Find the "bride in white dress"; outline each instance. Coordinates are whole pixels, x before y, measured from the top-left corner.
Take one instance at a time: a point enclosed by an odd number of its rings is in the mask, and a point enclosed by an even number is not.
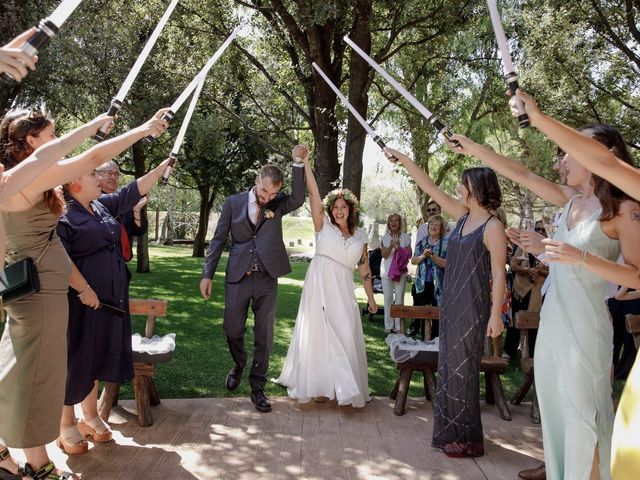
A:
[[[323,204],[308,157],[309,153],[307,146],[299,146],[294,149],[293,156],[303,159],[307,185],[310,195],[311,210],[316,234],[316,251],[306,275],[295,326],[281,375],[274,381],[287,387],[288,395],[301,403],[305,403],[316,397],[325,397],[337,400],[338,404],[362,407],[370,398],[368,386],[368,375],[365,345],[359,308],[356,300],[353,270],[357,266],[368,298],[369,310],[374,314],[377,308],[372,289],[371,273],[368,262],[366,233],[355,225],[359,207],[357,199],[353,193],[345,189],[334,190],[327,195]]]

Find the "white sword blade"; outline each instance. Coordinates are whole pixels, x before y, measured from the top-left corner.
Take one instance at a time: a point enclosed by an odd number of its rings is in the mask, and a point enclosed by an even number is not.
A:
[[[351,104],[348,100],[340,91],[331,81],[315,62],[311,64],[315,70],[319,73],[324,80],[334,92],[340,100],[343,105],[347,107],[350,112],[363,127],[371,137],[376,137],[377,135],[373,129],[367,122]]]
[[[489,8],[491,20],[495,35],[500,51],[504,74],[505,76],[515,72],[512,61],[510,52],[507,43],[507,39],[503,27],[500,15],[497,7],[496,0],[486,0]]]
[[[56,27],[60,28],[77,7],[78,7],[82,0],[63,0],[47,19],[53,23]]]
[[[168,21],[179,0],[172,0],[159,22],[152,33],[139,56],[131,69],[117,94],[114,98],[122,103],[141,69],[160,35],[164,27]]]
[[[415,108],[428,120],[434,115],[419,101],[383,69],[383,68],[346,36],[344,38],[346,43],[368,63],[382,76]]]
[[[169,109],[175,114],[193,91],[197,86],[201,79],[206,76],[208,72],[227,48],[240,31],[238,26],[208,61],[202,69],[192,80]]]
[[[175,141],[174,146],[171,153],[177,156],[178,155],[185,136],[190,122],[196,106],[198,102],[200,94],[204,86],[206,79],[205,75],[198,84],[194,92],[189,106],[184,118],[180,129]]]

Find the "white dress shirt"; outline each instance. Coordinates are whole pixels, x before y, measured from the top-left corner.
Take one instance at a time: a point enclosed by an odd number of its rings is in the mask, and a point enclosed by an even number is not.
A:
[[[260,207],[258,205],[256,196],[254,191],[256,187],[252,187],[249,192],[248,205],[248,215],[251,221],[255,225],[256,223],[256,217]]]

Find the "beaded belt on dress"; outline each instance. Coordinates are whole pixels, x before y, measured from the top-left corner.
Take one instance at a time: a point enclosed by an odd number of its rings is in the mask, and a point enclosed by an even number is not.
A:
[[[353,267],[350,267],[339,261],[334,258],[324,254],[319,253],[315,253],[314,255],[314,259],[317,255],[318,256],[329,259],[330,260],[343,267],[349,270],[349,271],[353,271]]]

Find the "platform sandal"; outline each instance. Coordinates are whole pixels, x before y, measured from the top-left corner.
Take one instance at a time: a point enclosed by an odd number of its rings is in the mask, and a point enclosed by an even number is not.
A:
[[[61,432],[59,437],[56,440],[56,444],[62,451],[68,455],[78,455],[86,453],[88,450],[88,444],[84,436],[80,432],[77,424],[75,424]]]
[[[107,424],[102,420],[100,416],[97,416],[90,420],[80,419],[77,425],[78,431],[86,438],[88,438],[97,443],[106,443],[112,441],[112,432]]]

